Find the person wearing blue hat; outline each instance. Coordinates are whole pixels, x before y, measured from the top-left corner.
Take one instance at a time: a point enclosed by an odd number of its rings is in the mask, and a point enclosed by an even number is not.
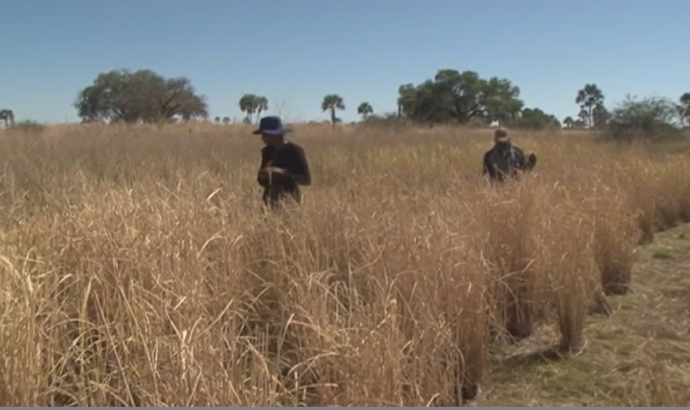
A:
[[[260,186],[264,188],[263,197],[264,203],[273,208],[283,199],[290,198],[301,204],[301,195],[300,186],[311,186],[311,170],[304,149],[299,145],[286,139],[286,135],[293,130],[284,127],[281,118],[276,116],[265,116],[260,121],[259,128],[252,133],[256,135],[260,135],[265,146],[261,151],[261,163],[257,179]]]

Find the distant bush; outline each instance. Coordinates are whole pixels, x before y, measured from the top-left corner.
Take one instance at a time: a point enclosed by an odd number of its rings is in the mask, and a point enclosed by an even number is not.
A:
[[[468,120],[468,121],[466,125],[468,128],[476,129],[486,127],[486,123],[485,122],[482,118],[477,117],[473,117]]]
[[[657,97],[649,97],[638,101],[633,97],[628,96],[625,101],[620,104],[611,112],[611,116],[602,133],[602,138],[620,142],[631,142],[635,141],[658,142],[682,138],[683,135],[680,116],[676,104],[669,99]]]
[[[392,127],[399,127],[404,126],[410,123],[410,121],[404,117],[400,117],[395,113],[385,113],[387,114],[373,115],[373,114],[366,117],[360,124],[363,126],[368,128],[375,127],[387,128]]]
[[[504,122],[504,124],[511,128],[527,130],[544,130],[552,128],[557,129],[561,129],[561,123],[554,115],[545,113],[545,112],[538,108],[524,108],[518,117]]]
[[[43,132],[46,126],[36,121],[30,120],[25,120],[23,121],[17,122],[12,126],[11,131],[12,133],[35,134],[39,134]]]

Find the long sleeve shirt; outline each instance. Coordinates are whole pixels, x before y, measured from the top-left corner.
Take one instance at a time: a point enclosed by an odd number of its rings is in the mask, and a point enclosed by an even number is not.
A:
[[[292,195],[299,203],[301,195],[299,186],[310,186],[312,181],[310,167],[304,149],[300,146],[292,142],[287,142],[279,148],[271,146],[264,147],[261,151],[261,160],[260,171],[267,167],[281,168],[285,170],[285,176],[271,182],[270,185],[268,180],[259,174],[256,181],[264,188],[264,201],[276,201],[285,194]]]
[[[516,177],[519,171],[524,171],[529,168],[524,152],[518,146],[510,146],[505,149],[500,149],[495,147],[485,153],[483,160],[483,168],[482,173],[489,176],[491,180],[502,181],[506,178],[512,177]]]

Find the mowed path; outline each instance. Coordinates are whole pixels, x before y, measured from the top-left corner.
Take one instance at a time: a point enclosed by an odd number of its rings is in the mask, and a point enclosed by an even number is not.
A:
[[[577,356],[558,358],[546,353],[560,337],[555,326],[540,327],[533,337],[517,346],[499,346],[492,353],[491,366],[485,377],[482,394],[468,406],[690,406],[690,225],[685,225],[657,234],[653,244],[639,248],[630,295],[609,298],[614,311],[612,316],[590,316],[585,332],[587,343],[585,350]]]

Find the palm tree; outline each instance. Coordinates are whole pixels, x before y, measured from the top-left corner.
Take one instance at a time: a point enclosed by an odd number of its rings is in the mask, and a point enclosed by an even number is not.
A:
[[[253,94],[245,94],[240,98],[239,105],[241,111],[245,113],[246,117],[245,122],[247,123],[251,123],[253,114],[257,111],[257,104],[259,97]]]
[[[261,112],[268,110],[268,100],[266,97],[260,96],[253,94],[244,94],[239,101],[239,105],[242,112],[246,113],[246,117],[243,123],[251,124],[253,115],[256,114],[256,120],[258,124],[260,118]]]
[[[4,109],[0,110],[0,121],[4,121],[6,129],[14,125],[15,116],[14,115],[13,111],[9,109]]]
[[[262,112],[268,110],[268,100],[266,97],[258,96],[257,95],[255,103],[256,115],[256,119],[257,123],[259,122],[260,118]]]
[[[594,84],[586,84],[583,89],[579,90],[577,95],[576,102],[586,114],[584,118],[587,122],[588,127],[594,127],[594,112],[596,107],[603,107],[604,100],[604,96],[601,90]]]
[[[373,112],[373,107],[367,102],[363,102],[358,106],[357,111],[358,115],[362,115],[363,119],[366,119],[368,115],[372,114]]]
[[[578,121],[577,119],[576,123],[578,126],[583,128],[587,126],[588,114],[587,110],[583,108],[579,111],[578,117]]]
[[[330,111],[330,114],[332,126],[335,130],[336,123],[340,120],[336,115],[336,110],[345,110],[346,108],[343,99],[339,95],[335,94],[330,94],[325,96],[322,102],[321,107],[323,111]]]

